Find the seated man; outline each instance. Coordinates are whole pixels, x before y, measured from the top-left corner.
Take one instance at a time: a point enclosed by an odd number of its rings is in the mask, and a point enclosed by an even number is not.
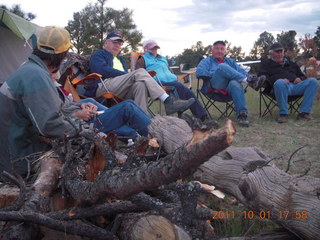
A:
[[[78,128],[85,123],[78,118],[89,120],[97,114],[96,107],[89,104],[78,105],[73,104],[68,108],[64,108],[58,92],[51,76],[54,73],[59,70],[61,63],[66,56],[71,45],[69,32],[61,28],[50,26],[41,29],[37,37],[37,46],[34,50],[28,61],[25,63],[4,82],[0,89],[0,171],[15,172],[23,176],[28,176],[29,170],[33,171],[37,158],[35,157],[36,153],[43,152],[50,150],[51,146],[47,141],[43,141],[42,135],[48,138],[70,136],[75,136],[78,132]],[[142,134],[147,134],[147,126],[151,119],[144,114],[140,114],[144,120],[135,125],[137,110],[128,111],[128,109],[133,109],[136,105],[129,103],[127,108],[119,106],[117,111],[120,115],[121,119],[114,117],[113,110],[109,108],[110,116],[110,122],[115,128],[132,121],[130,125],[138,130]],[[58,158],[58,156],[52,156],[51,157]]]
[[[249,121],[247,120],[248,110],[246,107],[245,92],[241,82],[247,82],[247,72],[242,68],[231,58],[225,57],[226,51],[226,46],[225,42],[221,41],[215,41],[212,47],[212,54],[213,55],[201,60],[197,67],[196,76],[199,78],[205,78],[210,80],[211,87],[217,91],[227,91],[232,97],[235,107],[236,112],[240,125],[245,127],[249,127]]]
[[[265,90],[269,91],[273,88],[279,110],[279,116],[277,120],[279,123],[283,123],[287,122],[288,118],[288,96],[299,95],[303,95],[303,99],[297,119],[304,119],[308,120],[312,119],[311,115],[310,115],[315,97],[317,93],[318,85],[318,81],[314,78],[306,78],[301,71],[299,66],[295,63],[284,57],[284,49],[280,43],[273,43],[269,51],[270,55],[270,59],[262,61],[258,75],[265,75],[267,78],[267,82],[271,87]]]
[[[123,58],[118,55],[121,49],[121,47],[124,41],[120,33],[116,31],[108,34],[104,43],[103,49],[94,52],[89,62],[91,72],[101,74],[105,78],[104,82],[108,90],[125,99],[134,99],[140,107],[147,113],[148,109],[147,101],[149,95],[153,100],[158,98],[164,102],[167,115],[177,112],[182,112],[186,110],[194,103],[195,99],[181,100],[174,99],[174,97],[168,95],[153,79],[145,69],[139,69],[129,73],[128,73],[126,65]],[[96,93],[97,97],[106,91],[103,85],[100,83]]]
[[[178,80],[176,75],[172,73],[169,67],[168,62],[166,58],[158,54],[157,51],[160,48],[154,40],[146,40],[143,44],[145,55],[140,56],[136,64],[136,69],[143,68],[148,71],[153,69],[157,73],[154,78],[158,81],[160,85],[167,86],[172,86],[176,89],[180,99],[187,100],[191,98],[197,99],[190,107],[190,109],[194,116],[204,121],[209,118],[206,111],[191,90],[176,80]]]

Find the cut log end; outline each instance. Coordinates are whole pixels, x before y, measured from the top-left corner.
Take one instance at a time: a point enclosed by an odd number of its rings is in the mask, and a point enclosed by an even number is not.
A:
[[[224,126],[220,128],[215,131],[210,130],[212,129],[206,130],[198,130],[200,129],[193,130],[193,136],[189,144],[190,145],[192,145],[200,141],[202,141],[209,136],[213,136],[215,135],[217,136],[224,132],[225,133],[227,134],[226,138],[226,142],[230,145],[233,141],[234,137],[235,132],[236,134],[236,129],[235,125],[232,121],[228,119],[226,122],[225,126]]]
[[[161,216],[150,215],[141,218],[135,223],[132,229],[131,236],[131,240],[150,239],[170,239],[174,240],[191,239],[186,232],[180,228],[176,226],[167,219]]]

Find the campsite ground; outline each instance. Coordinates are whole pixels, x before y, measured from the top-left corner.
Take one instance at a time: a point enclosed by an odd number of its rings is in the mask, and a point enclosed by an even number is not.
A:
[[[249,128],[238,127],[237,120],[234,114],[229,118],[236,123],[237,130],[232,146],[239,147],[258,147],[271,158],[275,158],[272,162],[280,169],[286,172],[290,158],[290,163],[289,174],[295,174],[299,175],[304,174],[308,170],[307,175],[320,178],[320,100],[315,101],[312,115],[314,119],[310,121],[297,121],[294,114],[289,115],[289,121],[284,124],[280,124],[275,121],[277,115],[278,109],[274,108],[273,115],[261,118],[259,116],[259,93],[248,87],[246,95],[247,105],[250,112],[249,120],[251,124]],[[211,221],[217,236],[229,237],[240,236],[251,236],[263,231],[274,229],[279,227],[271,221],[266,219],[254,219],[234,218],[232,219],[223,219]],[[234,211],[237,213],[242,213],[249,210],[239,203],[234,204],[234,197],[228,196],[224,199],[211,199],[210,207],[218,211]],[[193,89],[196,90],[196,79],[193,79]],[[223,126],[225,119],[218,122]],[[214,117],[218,116],[216,112],[212,112]]]
[[[290,158],[290,167],[288,173],[293,174],[303,174],[310,168],[308,175],[320,178],[320,100],[315,100],[312,115],[314,119],[310,121],[298,120],[297,122],[295,114],[290,114],[288,123],[280,124],[275,121],[278,111],[277,106],[273,111],[273,116],[259,117],[259,92],[255,91],[251,88],[247,88],[246,99],[248,108],[250,112],[248,119],[250,122],[250,127],[246,128],[241,127],[237,124],[237,120],[235,114],[230,115],[230,119],[236,123],[237,132],[234,139],[232,146],[239,147],[258,147],[271,158],[276,158],[272,161],[277,167],[285,171],[287,170],[289,160]],[[196,89],[196,79],[193,74],[192,84],[194,92]],[[217,111],[211,110],[214,118],[217,119]],[[225,118],[219,121],[220,125],[225,124]],[[154,104],[152,107],[158,108],[159,104]]]
[[[250,112],[249,118],[250,124],[249,128],[240,127],[234,114],[229,118],[236,123],[237,130],[232,146],[239,147],[258,147],[271,158],[275,158],[272,162],[280,169],[286,171],[290,160],[289,174],[305,174],[308,169],[307,175],[320,178],[320,100],[315,101],[312,115],[314,119],[310,121],[297,121],[294,114],[289,115],[289,121],[284,124],[280,124],[275,121],[277,115],[278,109],[274,108],[273,115],[261,118],[259,116],[259,93],[248,87],[246,95],[247,105]],[[262,231],[278,228],[278,226],[269,220],[265,219],[253,219],[235,218],[233,219],[225,219],[212,221],[212,224],[215,229],[215,233],[219,236],[229,237],[236,236],[248,236],[256,234]],[[241,203],[234,204],[234,198],[228,195],[224,200],[216,199],[212,199],[210,206],[212,209],[226,211],[234,211],[240,213],[244,211],[248,211]],[[193,79],[193,89],[196,90],[196,79]],[[218,122],[222,125],[225,121],[225,119]],[[217,117],[217,113],[213,111],[213,116]]]
[[[304,174],[307,169],[310,168],[308,175],[316,177],[320,177],[320,99],[315,101],[312,115],[314,119],[310,121],[296,120],[296,114],[290,114],[288,123],[280,124],[275,121],[278,109],[276,108],[273,112],[273,116],[268,116],[263,118],[259,118],[259,93],[250,88],[249,87],[246,95],[247,103],[250,114],[249,119],[251,124],[249,128],[237,127],[237,132],[235,136],[235,139],[232,145],[238,147],[256,146],[272,158],[275,158],[274,163],[277,167],[285,171],[287,168],[289,159],[291,158],[289,172],[291,174]],[[235,116],[230,118],[236,122]],[[304,147],[300,150],[297,149]]]

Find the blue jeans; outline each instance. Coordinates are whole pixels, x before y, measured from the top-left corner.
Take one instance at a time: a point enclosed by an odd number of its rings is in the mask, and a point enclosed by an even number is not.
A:
[[[192,90],[191,90],[184,85],[179,82],[175,81],[174,82],[170,82],[160,83],[164,86],[171,86],[175,87],[180,99],[185,100],[187,100],[194,97],[195,101],[190,107],[190,109],[193,115],[198,118],[201,119],[205,118],[207,115],[207,113],[200,102],[196,97]]]
[[[288,96],[299,95],[303,95],[303,99],[300,108],[300,112],[311,113],[312,108],[315,97],[317,93],[318,85],[319,87],[318,81],[314,78],[309,78],[297,84],[291,83],[288,84],[284,79],[279,79],[275,82],[273,86],[275,95],[279,109],[279,114],[288,114]]]
[[[210,81],[211,85],[211,87],[218,89],[223,89],[227,90],[228,94],[231,95],[235,106],[237,117],[242,112],[244,112],[248,114],[248,110],[246,107],[245,91],[241,83],[247,76],[237,71],[228,65],[229,64],[222,63],[220,64],[219,64],[213,76]]]
[[[98,107],[98,111],[104,110],[105,112],[99,115],[97,115],[97,119],[101,122],[102,126],[98,124],[97,129],[102,128],[101,131],[106,132],[115,131],[119,135],[129,136],[133,138],[137,136],[136,132],[143,136],[148,136],[148,130],[147,126],[150,124],[151,120],[147,114],[132,100],[126,100],[121,102],[116,105],[109,108],[99,103],[95,100],[91,98],[80,100],[79,103],[90,102],[94,104]],[[96,119],[92,119],[87,123],[93,123],[97,124]]]

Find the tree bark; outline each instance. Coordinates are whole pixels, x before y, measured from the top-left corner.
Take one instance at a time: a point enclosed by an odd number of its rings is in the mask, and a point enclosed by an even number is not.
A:
[[[268,157],[258,149],[254,148],[229,148],[213,157],[198,168],[194,175],[196,179],[202,182],[214,185],[218,189],[236,197],[242,203],[250,209],[254,211],[255,216],[270,212],[270,219],[285,228],[299,237],[305,239],[318,239],[320,232],[320,179],[308,176],[304,176],[290,175],[279,169],[271,162],[267,165],[255,168],[251,166],[258,160],[268,160]]]
[[[164,117],[159,115],[152,118],[152,122],[148,127],[150,135],[158,140],[159,144],[163,147],[166,152],[169,153],[173,152],[180,147],[188,143],[192,139],[193,135],[192,129],[190,127],[187,122],[182,119],[177,118],[168,116]]]

